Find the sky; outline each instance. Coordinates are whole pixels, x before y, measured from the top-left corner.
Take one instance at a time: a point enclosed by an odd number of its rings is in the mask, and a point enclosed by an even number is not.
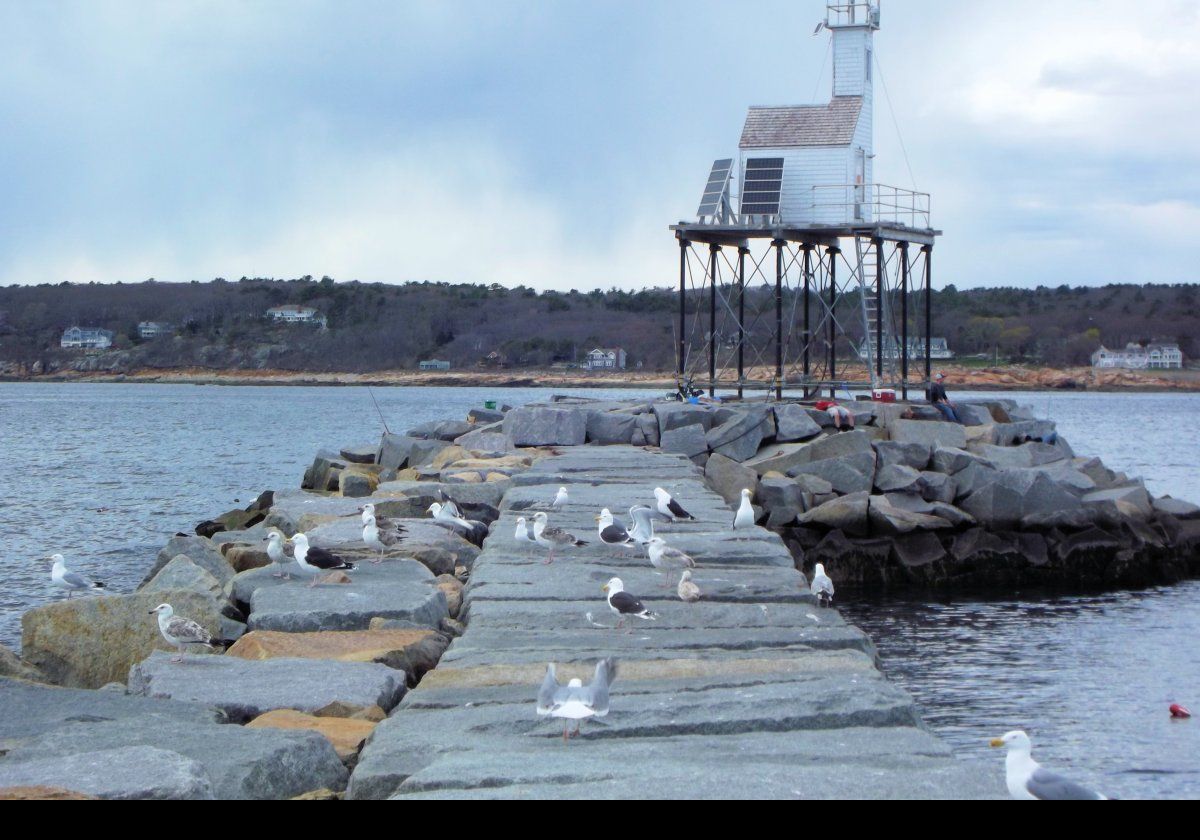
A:
[[[823,102],[829,97],[828,34],[809,35],[825,13],[823,2],[584,1],[290,2],[0,0],[0,284],[208,280],[213,277],[331,275],[339,280],[483,282],[557,289],[662,286],[676,282],[678,252],[668,225],[693,215],[713,158],[734,155],[747,105]],[[1200,221],[1200,2],[1088,0],[884,0],[875,49],[887,96],[876,81],[875,180],[932,193],[933,225],[945,232],[934,252],[935,286],[969,287],[1198,281],[1193,240]]]

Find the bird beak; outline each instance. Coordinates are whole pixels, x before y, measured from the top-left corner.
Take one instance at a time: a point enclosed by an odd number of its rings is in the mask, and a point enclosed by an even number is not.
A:
[[[995,748],[1004,746],[1004,743],[1001,738],[994,738],[989,741],[991,747]]]
[[[598,515],[594,517],[594,520],[598,522],[602,518]]]
[[[149,613],[146,614],[153,614],[157,613],[157,609],[153,609],[147,612]]]
[[[604,592],[608,592],[609,588],[610,587],[606,584],[602,586],[602,591]]]

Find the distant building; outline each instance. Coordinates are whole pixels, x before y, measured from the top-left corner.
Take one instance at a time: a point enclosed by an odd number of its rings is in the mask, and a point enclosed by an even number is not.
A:
[[[143,321],[138,323],[138,334],[140,339],[145,340],[153,339],[170,333],[172,329],[172,325],[165,322]]]
[[[451,369],[451,362],[443,360],[431,359],[429,360],[423,360],[419,362],[419,369],[423,371],[429,370],[440,371],[446,371]]]
[[[492,351],[482,358],[479,362],[479,366],[484,367],[495,367],[497,368],[506,366],[506,358],[498,351]]]
[[[1145,346],[1131,342],[1122,350],[1110,350],[1102,345],[1091,357],[1093,367],[1104,369],[1118,368],[1123,369],[1140,369],[1155,368],[1160,369],[1183,368],[1183,355],[1178,344],[1153,342]]]
[[[584,367],[590,370],[618,369],[626,369],[626,352],[620,348],[595,348],[586,355]]]
[[[96,328],[82,328],[78,326],[72,326],[64,331],[60,341],[60,347],[67,349],[106,349],[111,347],[114,335],[112,331]]]
[[[267,310],[267,316],[274,321],[290,324],[325,324],[325,318],[319,314],[318,310],[312,307],[297,305],[284,305],[271,308]]]
[[[951,359],[955,356],[948,346],[947,339],[940,337],[930,337],[930,358],[944,360]],[[925,343],[923,337],[908,337],[908,359],[925,358]],[[885,337],[884,344],[884,358],[900,359],[900,340]],[[860,343],[856,352],[862,361],[868,360],[868,349],[875,350],[875,337],[871,336],[868,341]]]

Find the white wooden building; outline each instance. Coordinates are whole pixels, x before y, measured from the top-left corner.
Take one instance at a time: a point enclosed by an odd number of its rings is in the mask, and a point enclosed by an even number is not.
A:
[[[1130,341],[1124,349],[1110,350],[1102,345],[1091,357],[1093,366],[1099,369],[1178,369],[1183,367],[1183,355],[1177,343],[1154,342],[1144,346]]]
[[[111,347],[114,335],[113,331],[96,328],[82,328],[78,326],[72,326],[64,331],[60,340],[60,347],[67,349],[107,349]]]
[[[283,305],[268,309],[266,315],[274,321],[292,324],[296,323],[303,324],[321,324],[324,320],[319,314],[316,308],[298,305]]]
[[[166,322],[142,321],[138,325],[138,334],[140,339],[145,340],[153,339],[170,333],[172,329],[172,325]]]
[[[609,370],[626,368],[626,352],[620,348],[596,348],[586,354],[585,367],[590,370]]]

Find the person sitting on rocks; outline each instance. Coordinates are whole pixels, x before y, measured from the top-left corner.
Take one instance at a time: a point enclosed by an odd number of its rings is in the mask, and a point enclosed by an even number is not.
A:
[[[854,415],[851,411],[832,400],[818,402],[816,407],[827,412],[832,419],[836,430],[840,432],[853,430],[855,427]]]
[[[929,401],[944,417],[947,421],[962,424],[954,404],[949,400],[944,385],[945,376],[944,372],[939,372],[930,386],[928,397]]]

